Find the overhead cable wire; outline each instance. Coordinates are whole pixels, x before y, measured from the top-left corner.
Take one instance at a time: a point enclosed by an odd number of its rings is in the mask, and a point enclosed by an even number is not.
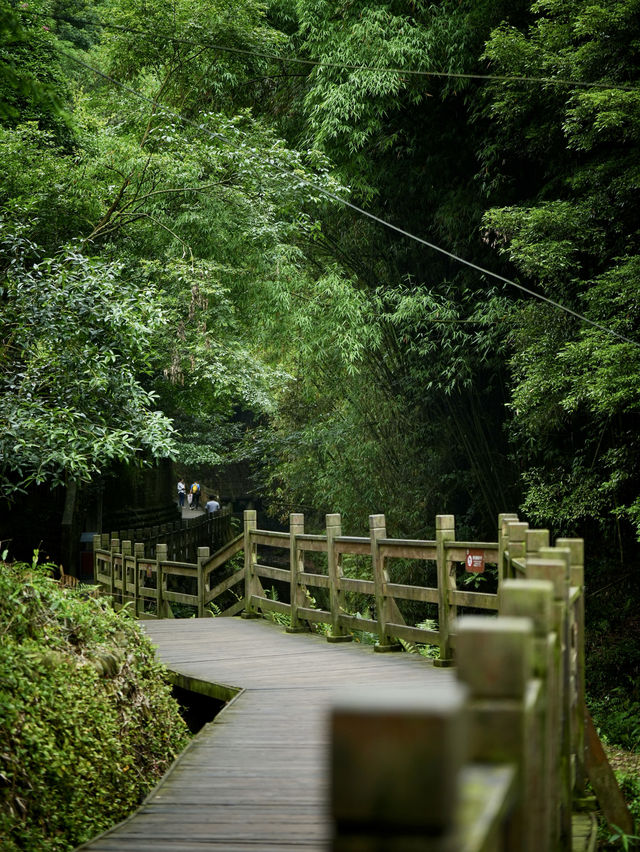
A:
[[[502,75],[415,69],[396,67],[383,67],[360,64],[341,63],[282,55],[259,50],[224,45],[206,40],[195,40],[156,31],[133,28],[99,20],[95,21],[85,20],[67,16],[59,16],[23,10],[24,14],[51,19],[74,25],[84,25],[103,28],[151,39],[161,38],[174,43],[192,47],[205,48],[224,52],[313,67],[328,68],[339,70],[385,73],[418,77],[428,77],[497,82],[519,82],[536,83],[583,88],[608,89],[618,89],[628,91],[638,91],[638,85],[620,83],[594,82],[557,77],[543,77],[527,75]]]
[[[392,231],[433,250],[456,262],[518,290],[606,333],[639,348],[640,344],[616,331],[601,324],[558,302],[508,278],[483,267],[383,219],[328,190],[297,174],[294,179],[302,184]],[[209,136],[220,140],[232,148],[237,148],[233,141],[221,133],[210,130],[202,124],[175,111],[161,103],[150,98],[118,80],[68,53],[59,51],[73,62],[89,70],[98,76],[156,108],[160,108],[169,115]],[[286,177],[295,177],[286,169],[272,162],[271,166]]]

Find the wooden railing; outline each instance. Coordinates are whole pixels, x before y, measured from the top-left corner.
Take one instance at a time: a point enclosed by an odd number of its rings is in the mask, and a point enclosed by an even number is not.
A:
[[[291,514],[289,532],[258,530],[255,511],[246,511],[243,533],[211,557],[208,548],[199,548],[196,564],[169,560],[166,546],[158,545],[153,559],[144,556],[141,546],[113,539],[108,549],[95,537],[95,577],[117,602],[133,601],[136,613],[146,617],[171,617],[173,604],[189,604],[199,616],[280,613],[288,618],[288,632],[299,632],[322,622],[329,642],[351,641],[354,630],[375,634],[378,652],[398,649],[398,640],[440,647],[434,665],[458,665],[458,687],[445,695],[385,695],[382,684],[375,696],[362,694],[336,707],[333,716],[333,786],[334,852],[365,850],[526,850],[570,849],[572,797],[589,778],[609,821],[631,832],[631,819],[606,761],[593,757],[600,744],[584,705],[584,551],[582,539],[558,539],[551,548],[547,530],[531,530],[514,515],[501,515],[496,543],[456,541],[454,516],[438,515],[433,542],[387,538],[384,515],[371,515],[368,537],[342,536],[340,515],[327,515],[325,534],[305,534],[303,515]],[[497,565],[497,595],[456,588],[457,565],[468,560]],[[422,577],[429,562],[435,566],[433,586],[391,581],[393,559],[421,561]],[[437,630],[406,622],[398,605],[403,600],[432,605],[437,615]],[[370,601],[370,615],[349,612],[347,595]],[[497,618],[468,615],[457,618],[460,606],[497,613]],[[264,590],[265,580],[288,591],[288,602]],[[346,576],[350,560],[358,558],[361,578]],[[325,599],[318,605],[310,591]],[[243,549],[245,560],[232,559]]]
[[[324,535],[305,534],[303,514],[291,514],[289,532],[258,530],[255,510],[244,512],[244,536],[234,540],[232,549],[209,556],[209,548],[199,548],[196,563],[173,559],[167,545],[158,544],[153,555],[128,539],[94,537],[95,577],[107,593],[115,595],[117,601],[136,600],[136,610],[150,617],[171,617],[171,602],[198,606],[198,615],[213,615],[212,607],[220,596],[242,582],[242,606],[239,598],[222,614],[234,614],[242,609],[247,617],[276,612],[289,616],[289,632],[307,630],[316,623],[328,624],[327,639],[331,642],[351,641],[355,630],[377,635],[376,651],[400,650],[399,640],[439,646],[440,656],[435,665],[451,665],[454,636],[451,626],[459,606],[497,611],[498,595],[457,589],[456,568],[471,552],[488,565],[499,563],[499,543],[455,541],[454,516],[443,515],[436,517],[436,539],[429,541],[387,538],[384,515],[371,515],[369,537],[342,536],[340,515],[328,515]],[[435,586],[395,583],[390,580],[389,563],[395,559],[433,562],[436,580]],[[410,601],[435,605],[437,630],[406,623],[397,601]],[[346,595],[355,593],[369,600],[372,618],[347,611]],[[244,550],[244,564],[212,586],[214,575],[238,550]],[[371,579],[347,577],[343,569],[345,557],[361,557],[363,571],[370,574]],[[289,601],[271,598],[263,586],[264,580],[286,585]],[[176,578],[185,578],[183,584],[191,580],[192,592],[174,589]],[[325,606],[316,605],[310,590],[325,596]]]
[[[550,548],[548,531],[532,530],[511,515],[500,517],[498,618],[463,616],[455,624],[458,685],[442,694],[422,691],[414,694],[377,691],[375,696],[356,694],[335,705],[332,717],[332,810],[334,826],[333,851],[340,852],[374,849],[393,850],[546,852],[572,849],[572,800],[574,791],[581,792],[588,777],[609,822],[631,832],[633,823],[609,767],[593,760],[599,741],[584,704],[584,557],[582,539],[560,539]]]
[[[197,555],[197,547],[204,546],[217,549],[227,542],[232,535],[231,526],[231,513],[224,508],[212,516],[204,515],[151,526],[121,529],[100,535],[100,548],[111,550],[111,542],[115,540],[122,542],[128,541],[144,545],[144,553],[146,557],[155,558],[155,550],[158,543],[166,545],[169,559],[195,563]]]
[[[304,515],[291,514],[289,532],[269,532],[257,529],[255,512],[247,511],[245,515],[245,611],[248,616],[276,611],[290,616],[290,631],[307,630],[311,624],[323,623],[331,626],[326,639],[331,642],[351,641],[353,630],[377,634],[376,651],[399,650],[398,639],[414,643],[439,646],[441,656],[434,664],[444,666],[452,664],[452,645],[454,638],[451,627],[458,605],[496,611],[498,604],[497,595],[457,589],[456,584],[456,566],[465,563],[470,552],[487,564],[499,564],[499,543],[456,541],[454,516],[444,515],[436,517],[436,538],[432,541],[387,538],[384,514],[370,516],[369,537],[342,536],[340,514],[326,515],[326,534],[320,535],[304,533]],[[436,585],[431,586],[391,582],[388,562],[393,559],[431,561],[436,565]],[[397,603],[402,600],[434,604],[437,608],[437,630],[406,623]],[[345,577],[344,558],[350,556],[366,558],[365,571],[372,579]],[[367,597],[375,617],[368,617],[350,612],[345,597],[351,593]],[[265,593],[262,580],[280,581],[289,585],[289,602],[274,600]],[[288,552],[288,569],[266,564],[260,551],[263,547]],[[325,590],[326,607],[314,605],[310,589]],[[308,557],[318,554],[322,557],[314,562]]]
[[[174,523],[181,519],[181,512],[177,503],[149,505],[143,507],[129,506],[120,509],[104,512],[103,526],[108,529],[141,528]]]
[[[156,537],[146,542],[101,535],[95,535],[93,540],[95,580],[104,592],[112,597],[116,605],[132,604],[136,615],[147,618],[173,617],[172,604],[180,604],[193,607],[199,617],[214,614],[207,606],[224,591],[219,583],[212,591],[209,587],[212,573],[226,563],[243,548],[243,535],[228,540],[231,530],[229,513],[201,519],[187,527],[172,529],[163,534],[168,539],[167,543],[157,543]],[[241,565],[232,584],[227,577],[224,581],[227,589],[244,579],[244,569]],[[179,559],[180,553],[195,551],[196,562]],[[203,539],[212,542],[217,553],[210,557],[211,546],[196,546]],[[233,611],[222,614],[234,614],[242,608],[243,597],[237,596],[240,605],[232,606]]]

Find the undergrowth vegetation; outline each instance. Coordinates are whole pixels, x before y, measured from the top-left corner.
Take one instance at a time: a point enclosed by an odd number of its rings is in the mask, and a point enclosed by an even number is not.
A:
[[[188,740],[189,734],[147,637],[126,611],[114,612],[106,599],[92,597],[86,590],[63,589],[51,576],[51,566],[42,566],[0,563],[0,809],[0,845],[3,850],[69,850],[122,819],[144,799]]]

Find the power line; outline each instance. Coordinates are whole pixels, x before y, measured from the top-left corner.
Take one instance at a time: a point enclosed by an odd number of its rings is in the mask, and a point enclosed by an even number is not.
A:
[[[295,180],[333,200],[401,235],[441,254],[456,262],[517,289],[569,315],[627,343],[640,348],[639,343],[601,324],[558,302],[506,277],[480,266],[412,233],[405,230],[350,202],[336,194],[296,174]],[[223,142],[233,148],[238,148],[232,141],[220,133],[210,130],[203,125],[155,101],[107,74],[68,53],[60,51],[70,60],[84,67],[114,85],[157,108],[161,107],[166,113],[206,134]],[[273,162],[273,168],[288,177],[293,177],[287,170]]]
[[[543,77],[524,75],[504,75],[412,69],[396,67],[381,67],[358,64],[340,63],[289,56],[284,56],[260,50],[223,45],[205,40],[199,41],[156,31],[142,30],[99,20],[94,21],[22,10],[24,14],[41,17],[76,25],[96,26],[149,39],[161,38],[174,43],[192,47],[206,48],[234,54],[261,58],[279,62],[296,64],[311,67],[329,68],[337,70],[363,71],[422,77],[499,82],[522,82],[597,89],[637,91],[638,87],[632,84],[583,81],[556,77]]]

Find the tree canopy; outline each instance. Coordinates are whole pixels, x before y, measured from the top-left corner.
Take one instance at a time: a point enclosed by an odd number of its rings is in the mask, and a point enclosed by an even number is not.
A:
[[[121,465],[147,465],[167,457],[190,467],[239,461],[250,464],[261,503],[277,519],[302,510],[314,531],[328,512],[342,512],[344,531],[361,533],[370,514],[384,512],[392,536],[430,537],[435,514],[452,513],[461,539],[494,539],[497,513],[510,510],[553,533],[588,537],[591,681],[607,699],[622,678],[637,703],[640,651],[627,637],[637,630],[640,463],[639,27],[638,0],[412,0],[172,0],[171,5],[152,0],[0,0],[0,491],[3,507],[50,489],[81,497]]]
[[[44,481],[63,484],[102,476],[116,460],[143,463],[162,455],[193,463],[251,458],[276,513],[303,506],[343,512],[348,523],[360,525],[371,511],[385,510],[400,533],[424,534],[435,512],[454,511],[470,529],[490,532],[497,511],[518,505],[533,520],[571,534],[594,521],[611,541],[640,528],[637,432],[637,27],[634,2],[454,3],[353,2],[338,10],[323,0],[161,5],[153,2],[5,3],[3,9],[1,146],[5,171],[0,189],[2,224],[2,472],[5,495]],[[340,198],[448,251],[445,255],[363,217]],[[549,301],[541,301],[505,283],[509,279]]]

